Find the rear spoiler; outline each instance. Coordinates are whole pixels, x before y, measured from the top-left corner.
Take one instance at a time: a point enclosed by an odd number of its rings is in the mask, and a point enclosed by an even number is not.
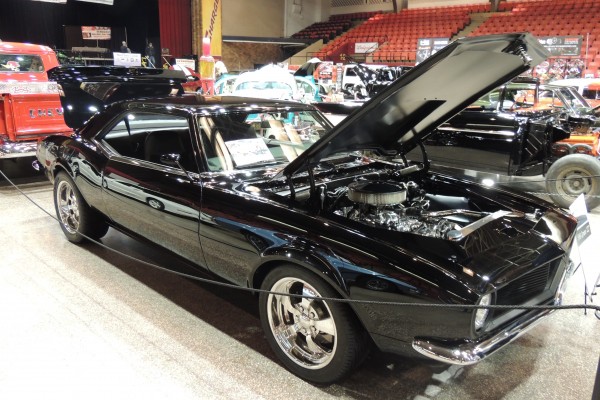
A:
[[[101,110],[107,105],[119,101],[137,98],[154,98],[183,94],[183,87],[180,85],[188,80],[182,71],[146,68],[137,68],[113,66],[60,66],[48,70],[49,79],[58,83],[61,102],[64,110],[65,123],[71,128],[76,129],[82,126],[92,115]]]

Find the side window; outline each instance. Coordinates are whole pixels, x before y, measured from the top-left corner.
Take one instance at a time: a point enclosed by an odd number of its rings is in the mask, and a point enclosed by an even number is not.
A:
[[[496,89],[491,92],[486,94],[480,98],[470,106],[469,105],[468,109],[473,110],[486,110],[491,111],[496,110],[500,96],[501,89]]]
[[[180,162],[185,169],[192,172],[198,172],[188,121],[185,117],[163,114],[134,112],[125,114],[101,139],[102,143],[121,156],[161,164],[160,157],[166,154],[180,154]]]

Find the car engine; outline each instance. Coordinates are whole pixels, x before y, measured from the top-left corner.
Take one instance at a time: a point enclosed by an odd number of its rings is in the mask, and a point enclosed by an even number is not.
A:
[[[453,235],[464,226],[476,219],[484,216],[485,214],[477,211],[463,210],[455,210],[429,211],[429,201],[424,190],[420,189],[418,185],[412,181],[406,183],[393,181],[356,181],[338,189],[333,193],[329,193],[333,198],[337,198],[334,213],[362,223],[380,228],[402,232],[408,232],[424,236],[447,239]]]

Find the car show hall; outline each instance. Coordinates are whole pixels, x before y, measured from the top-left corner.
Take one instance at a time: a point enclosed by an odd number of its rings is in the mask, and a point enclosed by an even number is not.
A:
[[[3,0],[0,16],[0,231],[6,242],[0,249],[0,399],[287,399],[292,398],[449,400],[600,399],[600,266],[597,242],[600,226],[600,31],[596,23],[599,0],[87,0]]]

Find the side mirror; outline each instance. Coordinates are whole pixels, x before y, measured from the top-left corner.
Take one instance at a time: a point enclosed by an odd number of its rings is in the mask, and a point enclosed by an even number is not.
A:
[[[180,163],[181,155],[176,153],[173,153],[169,154],[164,154],[160,156],[160,163],[167,165],[172,167],[181,168]]]

